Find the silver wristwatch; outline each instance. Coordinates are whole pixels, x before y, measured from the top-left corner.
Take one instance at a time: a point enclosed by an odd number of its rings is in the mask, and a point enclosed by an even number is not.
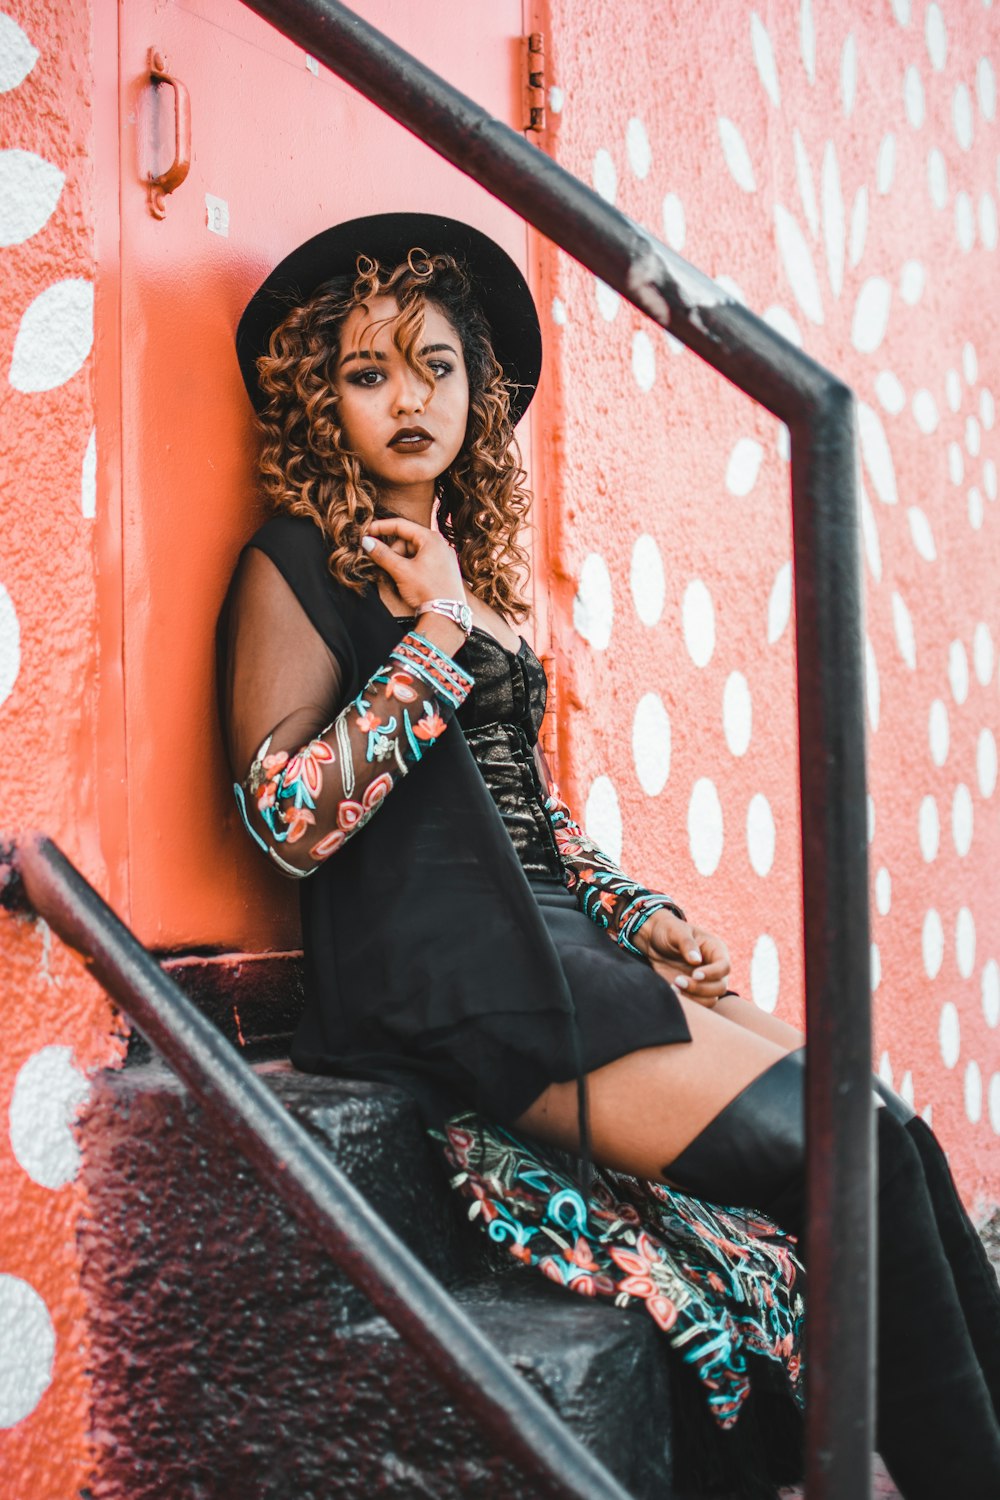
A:
[[[436,598],[427,601],[417,607],[416,613],[418,616],[426,611],[435,612],[452,620],[460,626],[468,639],[473,627],[471,607],[463,600],[444,598]]]

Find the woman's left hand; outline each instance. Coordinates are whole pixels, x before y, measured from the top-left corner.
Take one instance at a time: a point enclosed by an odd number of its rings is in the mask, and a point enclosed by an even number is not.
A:
[[[730,958],[725,944],[713,934],[693,926],[666,909],[661,909],[648,918],[636,934],[634,940],[635,945],[660,975],[676,987],[686,997],[708,1007],[713,1006],[727,991],[726,979],[730,972]]]

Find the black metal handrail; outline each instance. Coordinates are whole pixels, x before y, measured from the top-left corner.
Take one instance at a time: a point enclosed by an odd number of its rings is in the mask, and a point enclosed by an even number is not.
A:
[[[556,1500],[629,1500],[627,1493],[504,1359],[235,1049],[163,971],[153,957],[51,840],[37,833],[0,849],[0,904],[10,909],[27,908],[45,919],[54,932],[81,956],[87,967],[266,1183],[270,1184],[336,1264],[427,1363],[488,1436],[495,1450],[508,1456],[543,1496]]]
[[[861,584],[858,554],[854,398],[846,384],[800,351],[665,245],[337,0],[244,0],[245,4],[567,252],[790,426],[808,1058],[807,1068],[809,1317],[807,1452],[808,1500],[863,1500],[871,1494],[873,1350],[873,1126],[870,1092],[871,1029]]]

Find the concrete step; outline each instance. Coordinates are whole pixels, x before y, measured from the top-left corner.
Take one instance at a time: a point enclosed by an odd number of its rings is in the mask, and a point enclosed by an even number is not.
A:
[[[446,1398],[424,1362],[335,1270],[275,1197],[211,1130],[180,1084],[161,1064],[153,1063],[106,1075],[96,1085],[82,1125],[88,1214],[83,1228],[84,1282],[89,1309],[95,1442],[101,1453],[93,1499],[184,1500],[322,1500],[334,1496],[467,1496],[486,1484],[493,1496],[529,1496],[533,1491],[505,1458],[491,1454],[462,1405]],[[516,1267],[466,1220],[406,1095],[381,1086],[307,1077],[278,1062],[257,1069],[432,1272],[450,1287],[483,1332],[637,1497],[670,1495],[670,1404],[666,1345],[650,1321],[571,1295]]]

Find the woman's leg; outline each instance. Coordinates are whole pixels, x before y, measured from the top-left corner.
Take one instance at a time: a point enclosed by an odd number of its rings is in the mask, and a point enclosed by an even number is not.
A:
[[[693,1037],[690,1046],[645,1049],[588,1075],[595,1161],[640,1176],[668,1180],[708,1198],[742,1202],[768,1213],[792,1232],[804,1237],[806,1219],[801,1055],[690,1002],[684,1002]],[[935,1500],[952,1493],[969,1500],[994,1500],[1000,1492],[1000,1432],[938,1231],[920,1157],[905,1128],[887,1108],[879,1108],[877,1230],[880,1287],[878,1310],[878,1445],[906,1500]],[[567,1148],[577,1146],[574,1084],[555,1084],[516,1122],[525,1130]],[[734,1169],[734,1158],[750,1144],[754,1170]],[[733,1189],[749,1181],[753,1195],[740,1201]],[[713,1180],[724,1190],[713,1194]]]

